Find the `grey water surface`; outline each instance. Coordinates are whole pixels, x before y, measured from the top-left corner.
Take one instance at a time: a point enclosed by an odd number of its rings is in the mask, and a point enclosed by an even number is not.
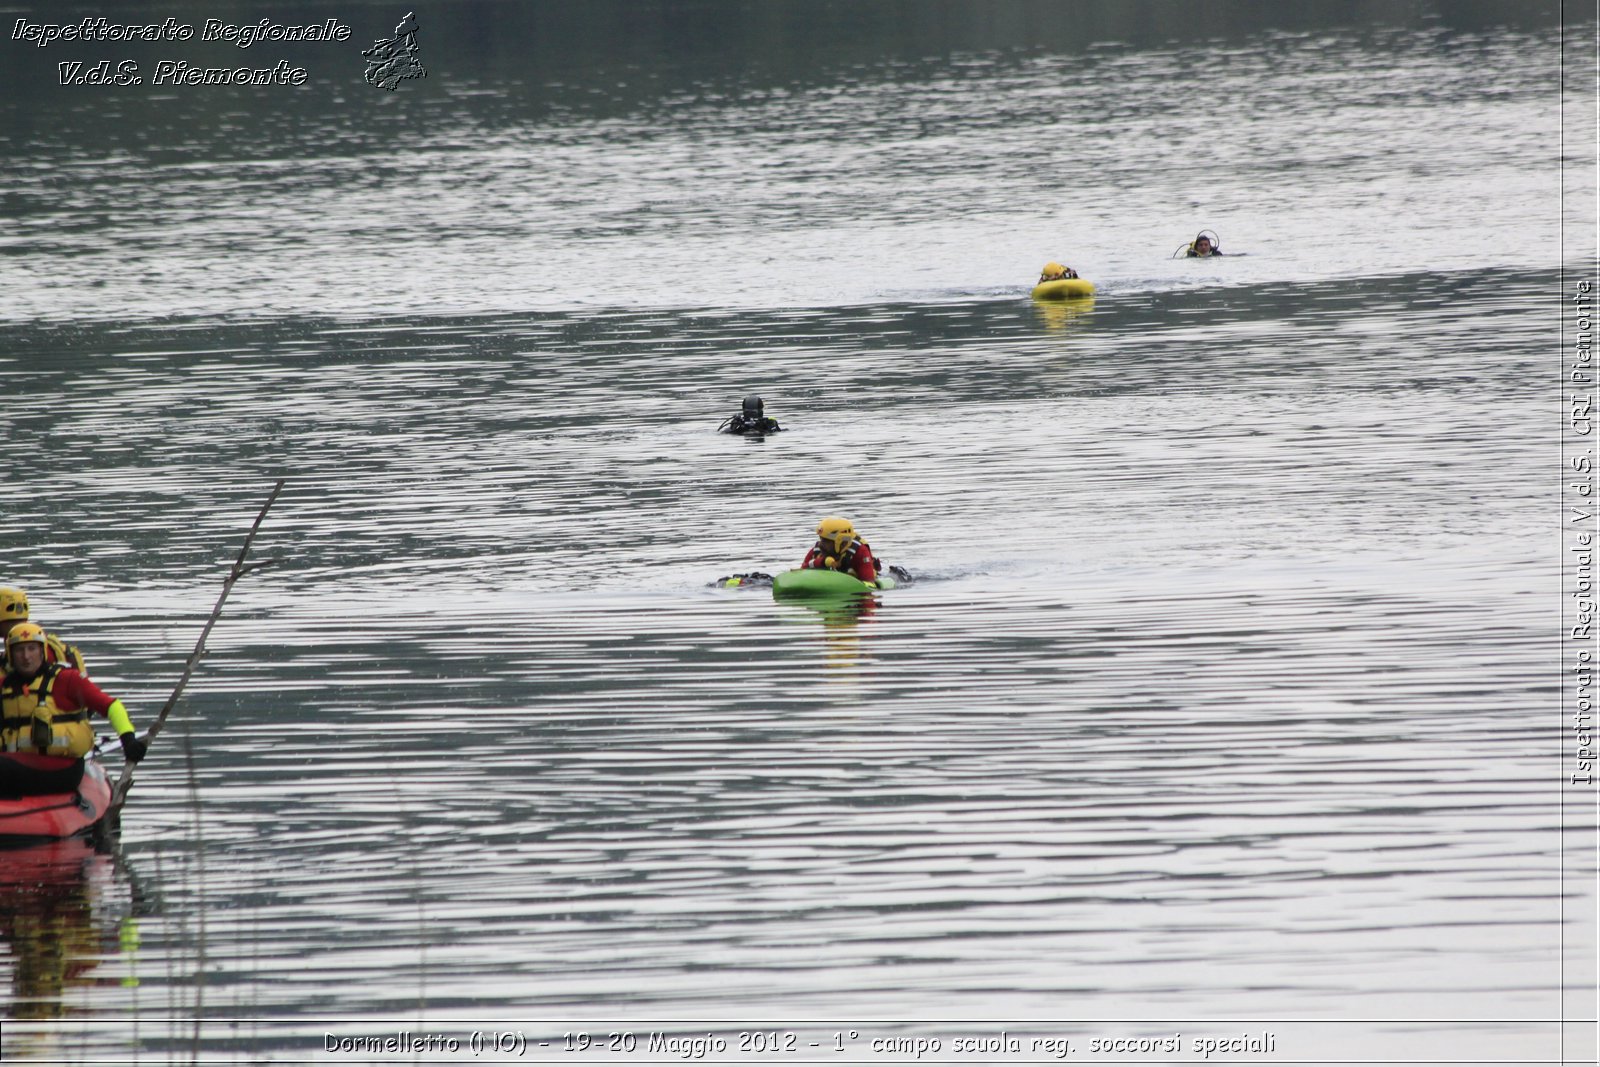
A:
[[[674,1062],[644,1037],[788,1028],[804,1047],[751,1061],[912,1062],[863,1044],[874,1035],[939,1038],[945,1062],[1023,1062],[955,1054],[957,1038],[1010,1031],[1071,1036],[1078,1061],[1179,1062],[1092,1053],[1092,1038],[1274,1032],[1275,1052],[1210,1062],[1556,1062],[1574,1049],[1571,948],[1593,927],[1592,841],[1564,829],[1559,709],[1558,487],[1563,223],[1592,226],[1593,148],[1564,140],[1563,47],[1582,55],[1595,24],[1549,5],[1105,5],[650,4],[465,4],[417,12],[428,76],[388,94],[362,83],[359,50],[404,13],[381,5],[152,6],[183,21],[341,18],[353,43],[171,48],[202,63],[304,61],[306,87],[56,87],[58,58],[166,55],[161,45],[35,48],[6,39],[0,329],[8,498],[1,583],[28,588],[36,617],[83,648],[92,676],[147,724],[171,689],[271,484],[286,480],[238,584],[184,698],[138,774],[115,857],[56,852],[25,890],[0,879],[3,1059],[77,1063],[353,1061],[324,1036],[510,1030],[553,1044],[514,1062]],[[795,566],[825,514],[841,514],[917,582],[864,600],[815,606],[708,585],[721,574]],[[1035,306],[1026,291],[1051,258],[1097,283],[1093,301]],[[750,392],[787,428],[762,441],[713,432]],[[1170,259],[1202,226],[1221,234],[1224,259]],[[493,1062],[414,1051],[362,1062]],[[103,13],[18,7],[1,22]],[[638,1051],[604,1049],[609,1032],[639,1034]]]

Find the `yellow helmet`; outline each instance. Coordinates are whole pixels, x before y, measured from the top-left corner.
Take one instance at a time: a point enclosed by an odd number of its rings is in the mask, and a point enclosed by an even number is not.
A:
[[[1041,273],[1042,280],[1049,280],[1062,277],[1066,272],[1066,268],[1060,263],[1052,261],[1046,264]]]
[[[26,621],[29,617],[29,606],[26,593],[20,589],[8,587],[0,587],[0,621],[9,620],[19,620]]]
[[[24,643],[36,642],[42,645],[46,643],[45,631],[39,625],[28,622],[24,622],[16,625],[6,634],[5,646],[8,658],[14,646]]]
[[[818,539],[833,543],[836,552],[841,551],[846,544],[857,537],[850,520],[839,517],[826,517],[819,522],[817,529]]]

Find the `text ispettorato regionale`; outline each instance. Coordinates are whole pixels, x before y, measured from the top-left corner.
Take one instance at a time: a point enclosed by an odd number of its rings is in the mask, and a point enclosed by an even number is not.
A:
[[[197,37],[195,26],[169,17],[159,23],[137,24],[114,23],[103,17],[86,17],[76,23],[40,24],[21,17],[14,24],[11,39],[33,42],[41,48],[57,41],[108,42],[149,42],[190,41]],[[295,42],[348,41],[353,34],[350,26],[331,18],[319,23],[288,25],[263,19],[256,23],[232,24],[216,19],[206,19],[197,39],[203,42],[226,41],[245,49],[260,41]]]

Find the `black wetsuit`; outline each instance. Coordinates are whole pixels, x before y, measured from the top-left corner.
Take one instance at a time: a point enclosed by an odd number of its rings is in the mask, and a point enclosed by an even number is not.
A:
[[[742,414],[738,414],[731,417],[718,428],[725,432],[735,434],[763,434],[781,431],[781,427],[776,420],[769,417],[749,418]]]

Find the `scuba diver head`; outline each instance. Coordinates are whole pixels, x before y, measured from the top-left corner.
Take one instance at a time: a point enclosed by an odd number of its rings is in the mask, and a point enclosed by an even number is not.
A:
[[[1202,230],[1190,244],[1188,254],[1194,257],[1204,257],[1221,253],[1220,244],[1220,239],[1213,231]]]
[[[1048,263],[1043,267],[1041,272],[1040,281],[1043,282],[1060,279],[1065,277],[1067,268],[1057,262],[1052,261]]]
[[[838,517],[826,517],[819,522],[817,529],[819,544],[830,547],[834,557],[842,557],[848,546],[858,538],[849,519]]]
[[[747,396],[742,403],[742,417],[747,420],[761,420],[764,416],[764,405],[762,399],[758,396]]]
[[[45,660],[45,632],[41,627],[28,621],[15,624],[5,636],[5,651],[10,670],[26,678],[33,678],[43,668]]]

